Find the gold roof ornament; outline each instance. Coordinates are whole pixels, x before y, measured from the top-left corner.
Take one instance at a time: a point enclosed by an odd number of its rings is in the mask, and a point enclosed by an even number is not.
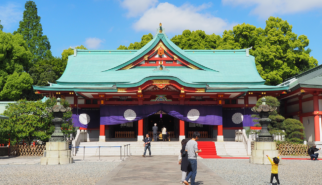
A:
[[[127,88],[119,88],[118,87],[117,92],[127,92],[126,89]]]
[[[160,25],[159,32],[160,33],[162,33],[163,29],[162,31],[162,23],[158,24]]]
[[[181,93],[185,93],[184,88],[183,86],[181,89]]]

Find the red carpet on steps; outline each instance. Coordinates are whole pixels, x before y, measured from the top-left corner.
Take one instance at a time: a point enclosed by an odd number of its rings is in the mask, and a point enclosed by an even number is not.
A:
[[[205,158],[220,158],[222,157],[218,156],[216,151],[215,142],[207,141],[197,141],[198,145],[198,148],[202,150],[202,152],[198,154],[200,157]]]

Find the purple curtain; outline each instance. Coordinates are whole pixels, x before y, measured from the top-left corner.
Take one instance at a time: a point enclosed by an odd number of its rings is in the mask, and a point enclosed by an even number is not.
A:
[[[253,126],[258,122],[254,122],[253,119],[255,119],[251,117],[252,114],[256,114],[252,111],[251,112],[251,108],[245,108],[245,112],[244,117],[243,126]]]
[[[72,116],[74,127],[92,128],[98,128],[100,125],[100,109],[78,109],[78,112],[77,109],[73,109],[72,111],[73,115]],[[84,113],[88,114],[90,118],[90,122],[86,125],[81,124],[79,121],[79,115],[81,114]]]
[[[255,124],[257,123],[253,122],[253,118],[251,118],[251,115],[254,114],[251,110],[251,108],[225,108],[227,109],[223,109],[223,119],[224,127],[243,127],[252,126]],[[237,113],[241,113],[239,114],[243,115],[243,120],[241,123],[237,124],[233,122],[233,115]]]
[[[144,105],[122,106],[106,106],[108,105],[101,106],[100,113],[100,125],[113,125],[126,123],[130,121],[137,121],[141,119],[145,118],[161,110],[174,117],[184,121],[202,124],[209,125],[222,125],[222,107],[214,105],[207,106],[197,105],[175,105],[159,104],[154,105]],[[135,112],[136,117],[132,120],[127,120],[124,116],[124,112],[129,109]],[[193,112],[195,116],[195,119],[191,120],[188,117],[188,112],[193,109],[197,109],[191,112]]]

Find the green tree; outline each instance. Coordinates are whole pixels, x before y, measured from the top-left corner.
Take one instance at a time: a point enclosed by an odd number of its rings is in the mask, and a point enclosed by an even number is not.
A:
[[[275,133],[273,132],[277,130],[281,130],[285,127],[283,127],[283,122],[285,119],[282,115],[278,114],[278,109],[280,105],[280,103],[277,98],[270,96],[265,96],[266,102],[266,104],[277,108],[277,110],[270,112],[269,117],[269,118],[271,121],[269,126],[268,127],[271,133]],[[254,114],[251,116],[255,119],[253,119],[254,122],[258,122],[259,115],[258,114]],[[259,98],[257,102],[255,107],[257,107],[262,104],[262,98]]]
[[[292,27],[288,22],[279,18],[271,17],[266,21],[266,26],[264,30],[259,28],[257,32],[259,36],[254,46],[254,50],[249,53],[254,55],[257,69],[262,78],[266,80],[266,84],[273,85],[279,84],[285,79],[295,75],[301,72],[317,66],[318,62],[306,52],[306,48],[309,44],[308,36],[302,35],[298,36],[292,31]]]
[[[69,56],[74,54],[74,49],[70,48],[63,50],[62,55],[61,53],[62,57],[62,59],[65,63],[66,61],[67,63],[68,57]],[[78,49],[82,49],[87,50],[87,48],[82,45],[81,46],[77,46],[74,48]]]
[[[50,43],[46,35],[43,35],[42,24],[41,26],[40,19],[41,19],[37,12],[37,8],[35,2],[31,1],[27,1],[25,5],[25,9],[26,9],[23,14],[23,19],[24,20],[20,21],[18,30],[14,32],[14,34],[18,33],[22,35],[24,39],[27,43],[28,47],[32,54],[32,61],[35,62],[41,59],[47,59],[52,58],[51,47]]]
[[[57,79],[59,79],[63,73],[66,67],[67,63],[67,61],[63,61],[62,59],[57,57],[52,57],[54,58],[41,60],[35,63],[35,65],[31,68],[30,68],[29,72],[34,82],[33,84],[39,86],[45,86],[49,85],[48,82],[53,83],[55,83]]]
[[[14,74],[8,75],[5,85],[0,93],[0,99],[12,101],[17,100],[24,97],[25,95],[26,94],[23,94],[32,88],[33,81],[29,74],[25,72],[19,73],[17,72],[12,73]]]
[[[3,25],[1,25],[1,19],[0,22],[0,28],[1,32],[3,29]]]
[[[283,122],[283,126],[285,130],[286,134],[286,140],[290,142],[299,143],[303,143],[305,137],[304,130],[305,129],[303,125],[299,120],[288,118]]]
[[[218,43],[219,43],[221,39],[220,36],[214,34],[210,35],[207,35],[204,31],[200,30],[192,31],[192,32],[189,30],[184,30],[182,33],[182,35],[177,35],[172,38],[171,41],[176,44],[176,45],[182,49],[215,49],[218,47]]]
[[[122,45],[118,48],[116,49],[121,50],[136,50],[140,49],[150,41],[153,39],[153,35],[150,33],[146,35],[144,35],[142,36],[141,41],[142,42],[129,43],[131,44],[127,47],[123,45]]]
[[[0,100],[4,101],[5,100],[17,100],[23,98],[31,88],[32,83],[33,83],[31,78],[29,74],[24,71],[28,70],[31,65],[30,60],[32,56],[25,41],[24,41],[22,36],[19,34],[12,35],[11,33],[7,33],[0,31]]]
[[[34,101],[20,100],[16,103],[9,104],[4,112],[4,115],[9,117],[9,119],[3,121],[2,128],[5,128],[5,133],[10,135],[11,140],[15,140],[17,143],[23,139],[27,141],[29,145],[33,140],[38,139],[43,141],[47,141],[50,137],[54,130],[54,126],[50,122],[48,118],[48,113],[46,110],[46,105],[40,101]]]
[[[49,113],[46,108],[56,105],[57,101],[56,98],[52,98],[43,103],[44,102],[38,101],[34,101],[20,100],[16,103],[9,104],[4,112],[4,115],[10,118],[7,120],[2,120],[2,124],[0,124],[0,135],[2,135],[2,140],[7,141],[10,136],[12,141],[17,142],[21,141],[22,139],[26,140],[30,144],[34,140],[48,141],[50,137],[54,130],[54,126],[52,123],[52,119],[54,118],[53,113]],[[62,132],[67,135],[67,134],[74,133],[75,129],[73,128],[71,116],[73,112],[69,111],[63,114],[63,119]],[[69,107],[68,102],[62,99],[60,104],[65,107]]]

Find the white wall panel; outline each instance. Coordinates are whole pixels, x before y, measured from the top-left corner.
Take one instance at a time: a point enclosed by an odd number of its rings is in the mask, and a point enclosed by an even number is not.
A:
[[[83,99],[78,99],[78,104],[85,104],[85,100]]]
[[[308,142],[314,142],[315,137],[314,132],[314,117],[312,116],[308,117],[303,117],[303,124],[305,128],[305,135]]]
[[[65,97],[65,100],[71,105],[75,104],[74,103],[74,97],[72,96],[69,96]]]
[[[238,104],[244,104],[244,99],[238,99]]]
[[[299,111],[299,105],[298,104],[294,104],[294,105],[287,106],[287,111],[288,113],[297,112]]]
[[[249,96],[248,99],[248,104],[256,104],[257,102],[257,97],[251,96]]]
[[[319,99],[319,111],[322,111],[322,99]]]
[[[302,109],[303,113],[312,112],[314,111],[313,104],[313,100],[309,100],[311,101],[302,102]]]

